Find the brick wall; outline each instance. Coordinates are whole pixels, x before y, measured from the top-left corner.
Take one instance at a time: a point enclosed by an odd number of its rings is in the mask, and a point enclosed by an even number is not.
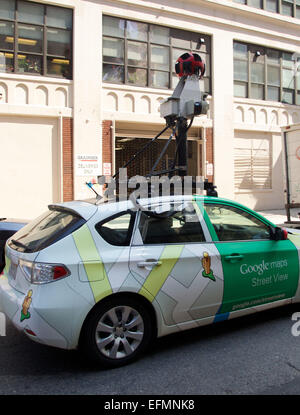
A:
[[[213,129],[211,128],[207,128],[206,131],[206,159],[208,163],[210,163],[214,164],[214,155],[213,150],[214,152],[213,143]],[[209,176],[207,176],[208,180],[213,182],[214,178],[213,174]]]
[[[112,121],[110,120],[104,120],[102,123],[102,163],[112,163],[112,131],[111,127],[112,125]]]
[[[73,118],[63,118],[62,132],[63,138],[63,201],[68,201],[73,200],[74,196],[73,189]]]

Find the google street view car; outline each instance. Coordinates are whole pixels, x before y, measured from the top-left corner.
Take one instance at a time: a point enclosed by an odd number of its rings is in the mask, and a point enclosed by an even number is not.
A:
[[[8,240],[5,251],[6,265],[0,280],[0,308],[18,329],[37,342],[65,349],[81,348],[88,356],[108,367],[120,366],[137,358],[156,337],[229,319],[269,308],[300,301],[299,266],[300,237],[275,226],[257,213],[237,203],[220,198],[201,196],[170,196],[140,200],[137,207],[131,200],[119,202],[93,203],[76,201],[50,205],[47,212],[21,229]]]

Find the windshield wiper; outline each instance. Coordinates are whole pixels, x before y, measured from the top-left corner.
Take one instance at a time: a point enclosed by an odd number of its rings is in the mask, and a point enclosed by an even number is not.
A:
[[[11,242],[15,245],[24,249],[28,252],[32,252],[32,250],[30,249],[24,244],[14,239],[11,239]]]

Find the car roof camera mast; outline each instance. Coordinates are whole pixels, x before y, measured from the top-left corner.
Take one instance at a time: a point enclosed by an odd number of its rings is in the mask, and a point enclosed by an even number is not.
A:
[[[164,147],[147,176],[149,180],[149,193],[151,193],[151,187],[150,178],[153,176],[166,176],[170,178],[176,174],[183,179],[187,174],[188,168],[187,133],[193,122],[195,116],[206,115],[210,106],[206,100],[207,95],[200,91],[200,80],[203,76],[205,72],[205,64],[198,54],[187,52],[180,56],[176,62],[175,66],[175,70],[179,78],[179,81],[172,95],[162,102],[160,106],[160,115],[166,120],[166,127],[136,153],[122,168],[125,168],[133,162],[151,146],[166,130],[171,129],[171,134]],[[172,167],[157,172],[156,168],[165,154],[169,145],[174,139],[176,142],[176,147]],[[205,179],[204,186],[208,196],[218,196],[214,184]],[[118,181],[119,171],[113,177],[116,181],[116,192],[118,195],[118,190],[119,186]],[[197,188],[197,183],[193,179],[193,189]]]

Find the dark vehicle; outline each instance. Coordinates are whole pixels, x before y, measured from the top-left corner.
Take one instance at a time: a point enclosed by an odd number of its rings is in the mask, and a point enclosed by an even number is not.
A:
[[[12,219],[0,218],[0,274],[3,270],[5,265],[5,260],[4,249],[6,241],[15,233],[25,225],[26,225],[26,221]]]

